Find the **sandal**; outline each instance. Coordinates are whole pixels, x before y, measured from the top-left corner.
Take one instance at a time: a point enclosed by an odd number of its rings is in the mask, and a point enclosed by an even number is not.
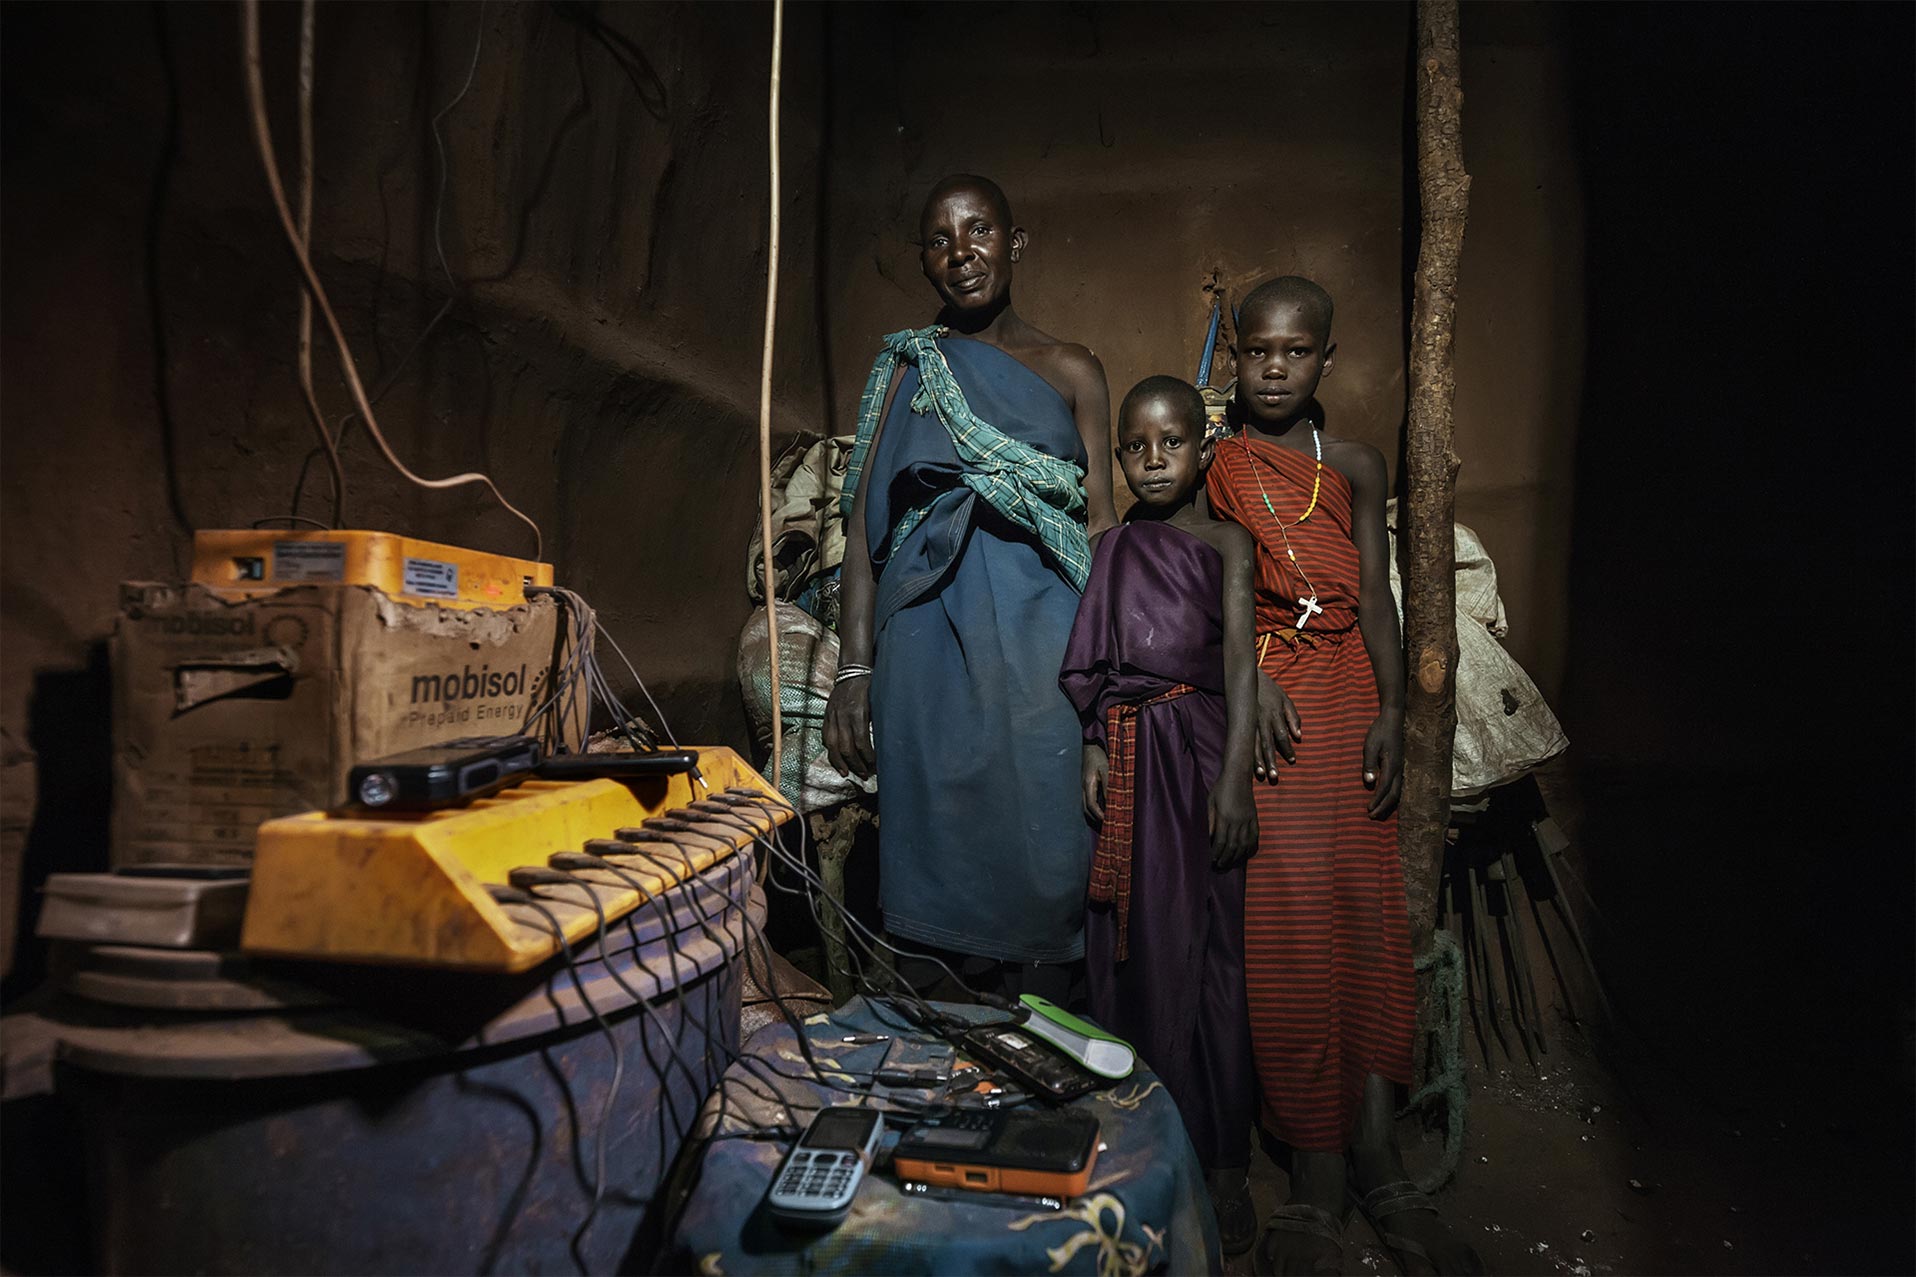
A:
[[[1269,1218],[1264,1236],[1257,1247],[1253,1265],[1254,1272],[1261,1277],[1274,1277],[1276,1267],[1267,1242],[1280,1233],[1301,1234],[1329,1244],[1329,1253],[1320,1251],[1320,1261],[1310,1271],[1329,1277],[1340,1277],[1342,1270],[1344,1221],[1321,1208],[1305,1204],[1291,1203],[1278,1208]]]
[[[1416,1239],[1392,1230],[1387,1222],[1399,1215],[1417,1211],[1437,1213],[1436,1204],[1410,1181],[1396,1181],[1380,1185],[1356,1198],[1357,1208],[1404,1271],[1436,1271],[1427,1248]]]

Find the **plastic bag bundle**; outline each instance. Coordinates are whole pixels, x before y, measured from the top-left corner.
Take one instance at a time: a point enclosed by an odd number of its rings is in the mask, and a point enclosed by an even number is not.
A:
[[[774,779],[779,789],[801,812],[825,808],[877,790],[876,780],[862,781],[835,771],[827,757],[823,737],[825,713],[838,665],[839,637],[816,618],[794,604],[776,603],[779,630],[783,756],[781,774]],[[755,608],[741,634],[738,656],[738,674],[755,740],[761,756],[769,754],[771,742],[771,703],[766,612]]]
[[[1457,723],[1453,749],[1453,800],[1470,798],[1518,778],[1567,749],[1568,742],[1561,725],[1532,680],[1498,640],[1508,635],[1508,620],[1498,587],[1495,566],[1477,533],[1462,524],[1454,524],[1456,620],[1459,653],[1455,689]],[[1386,504],[1390,582],[1401,619],[1403,590],[1397,560],[1397,504],[1394,499]]]

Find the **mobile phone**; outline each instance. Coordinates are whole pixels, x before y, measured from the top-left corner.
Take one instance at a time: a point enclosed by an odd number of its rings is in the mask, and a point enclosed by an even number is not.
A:
[[[393,812],[426,811],[457,805],[530,775],[542,760],[540,742],[527,736],[461,738],[356,765],[349,773],[346,807],[361,812]]]
[[[1021,1025],[994,1024],[969,1030],[960,1037],[959,1044],[962,1049],[1007,1072],[1043,1099],[1063,1103],[1108,1084]]]
[[[835,1106],[821,1109],[775,1173],[767,1200],[772,1217],[779,1222],[800,1227],[831,1229],[843,1221],[871,1163],[883,1134],[883,1110],[849,1106]]]
[[[581,780],[598,779],[631,780],[683,774],[693,771],[698,763],[697,751],[672,749],[638,753],[598,754],[572,754],[548,756],[535,768],[538,778],[553,780]]]
[[[1076,1197],[1087,1191],[1101,1145],[1099,1123],[1094,1115],[1081,1109],[980,1111],[966,1109],[926,1118],[905,1132],[894,1151],[892,1166],[899,1177],[933,1186],[1065,1198]]]

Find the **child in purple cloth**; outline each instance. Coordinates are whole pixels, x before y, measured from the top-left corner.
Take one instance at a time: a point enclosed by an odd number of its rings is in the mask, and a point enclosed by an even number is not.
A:
[[[1255,1097],[1245,994],[1244,862],[1257,848],[1257,823],[1251,788],[1257,749],[1252,539],[1239,525],[1213,521],[1201,502],[1210,452],[1203,400],[1191,385],[1161,375],[1133,387],[1119,411],[1117,459],[1137,502],[1123,523],[1100,536],[1059,679],[1084,724],[1083,783],[1085,811],[1101,828],[1092,871],[1086,925],[1087,979],[1094,1018],[1135,1046],[1175,1099],[1210,1184],[1226,1254],[1248,1251],[1257,1233],[1247,1180]]]

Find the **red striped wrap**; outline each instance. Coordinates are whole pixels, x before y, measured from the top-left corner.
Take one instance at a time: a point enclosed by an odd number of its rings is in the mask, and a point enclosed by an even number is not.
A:
[[[1221,444],[1207,480],[1213,511],[1246,527],[1258,542],[1255,591],[1260,636],[1297,627],[1298,597],[1314,591],[1324,614],[1310,617],[1296,640],[1260,641],[1260,667],[1291,695],[1303,720],[1296,765],[1281,767],[1277,785],[1256,785],[1260,850],[1247,864],[1246,959],[1253,1048],[1267,1124],[1294,1149],[1339,1152],[1348,1146],[1368,1075],[1409,1082],[1415,1021],[1415,990],[1396,819],[1371,820],[1366,812],[1372,794],[1362,781],[1364,740],[1380,708],[1374,675],[1357,622],[1359,555],[1351,536],[1351,489],[1341,474],[1326,466],[1318,508],[1306,523],[1288,526],[1308,504],[1315,465],[1312,457],[1280,445],[1239,438]],[[1261,478],[1304,571],[1300,575],[1257,486]]]
[[[1134,850],[1135,764],[1132,756],[1135,745],[1137,715],[1145,708],[1181,697],[1195,690],[1190,684],[1178,684],[1141,702],[1112,704],[1106,711],[1105,730],[1108,765],[1103,806],[1104,814],[1093,856],[1088,895],[1093,902],[1112,903],[1116,929],[1116,958],[1123,961],[1128,955],[1128,931]]]

